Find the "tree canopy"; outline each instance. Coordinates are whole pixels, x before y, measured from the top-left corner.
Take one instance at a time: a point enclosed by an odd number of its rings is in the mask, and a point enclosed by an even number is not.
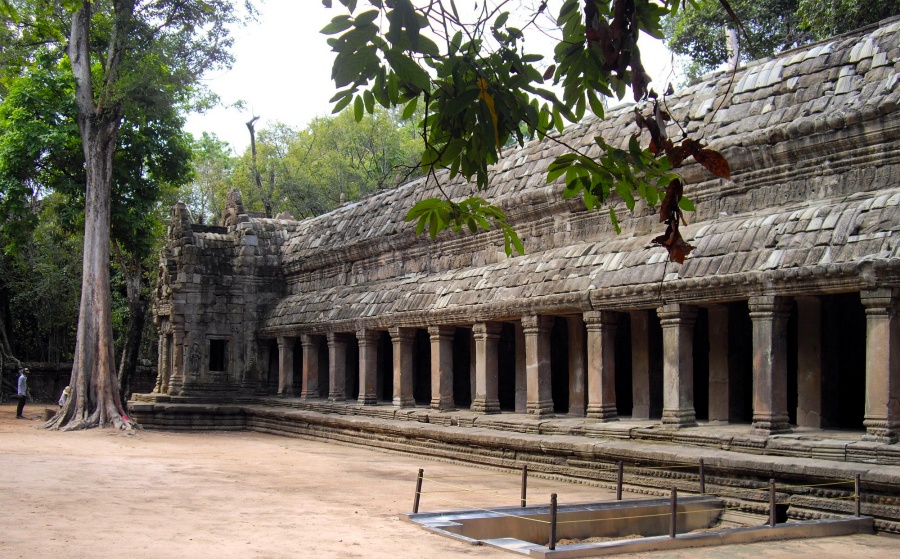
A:
[[[900,3],[896,0],[730,0],[729,5],[740,22],[740,60],[747,61],[762,58],[799,45],[849,31],[900,13]],[[685,57],[687,78],[694,79],[728,61],[725,31],[729,26],[736,31],[738,26],[718,0],[699,0],[687,4],[684,9],[666,17],[664,28],[667,46],[673,52]]]
[[[332,77],[338,90],[333,99],[336,111],[352,103],[357,118],[377,105],[403,108],[406,117],[420,104],[425,115],[420,127],[426,143],[421,162],[435,183],[461,176],[483,191],[489,184],[488,169],[509,141],[522,145],[528,137],[535,136],[562,143],[557,135],[567,123],[579,122],[589,111],[602,117],[605,97],[624,98],[629,87],[635,100],[658,98],[643,67],[638,41],[641,32],[662,39],[664,17],[678,11],[681,3],[644,0],[565,0],[530,3],[511,0],[477,1],[469,12],[452,0],[421,1],[339,0],[344,12],[323,29],[335,55]],[[647,115],[635,114],[639,124],[650,132],[652,143],[643,148],[635,136],[626,150],[610,146],[597,137],[598,157],[589,156],[586,149],[570,146],[549,166],[548,181],[565,178],[565,197],[582,196],[588,209],[599,208],[615,192],[632,208],[639,197],[654,205],[662,199],[660,216],[668,230],[654,241],[664,245],[675,260],[682,260],[690,249],[678,232],[682,209],[690,205],[682,196],[682,184],[672,169],[691,156],[719,176],[730,177],[726,160],[696,139],[685,137],[675,142],[666,135],[665,121],[670,118],[658,102]],[[476,195],[463,200],[434,198],[417,202],[406,217],[433,237],[446,228],[476,230],[497,227],[503,232],[507,254],[525,250],[502,210]],[[553,45],[547,49],[527,38],[532,30],[551,37]],[[611,207],[608,216],[619,227]],[[331,8],[333,0],[323,0]]]
[[[260,186],[256,186],[250,147],[241,156],[231,156],[228,144],[207,133],[195,141],[193,163],[196,174],[187,196],[187,202],[194,218],[204,222],[216,223],[229,189],[238,188],[242,191],[244,207],[252,211],[264,211],[267,200],[273,213],[287,212],[297,219],[321,214],[337,207],[344,201],[358,200],[380,190],[390,188],[421,175],[419,163],[423,144],[413,120],[402,121],[397,110],[389,111],[380,107],[355,122],[352,106],[335,115],[316,118],[301,129],[277,121],[259,131],[256,138],[257,168],[260,173]]]

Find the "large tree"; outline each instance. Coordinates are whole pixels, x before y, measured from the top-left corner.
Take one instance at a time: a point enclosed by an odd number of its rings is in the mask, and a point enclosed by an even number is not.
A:
[[[42,48],[32,65],[10,80],[10,88],[0,107],[0,209],[8,218],[0,230],[7,252],[14,256],[18,246],[33,238],[29,234],[36,218],[56,224],[62,235],[79,235],[84,226],[85,189],[84,158],[75,118],[73,97],[74,83],[70,67],[60,59],[64,53]],[[182,130],[183,120],[177,107],[164,103],[137,105],[123,118],[113,163],[111,207],[111,232],[118,277],[121,281],[127,311],[119,340],[122,356],[118,376],[123,395],[127,396],[130,377],[136,367],[137,353],[148,301],[149,283],[144,272],[145,262],[155,253],[167,212],[158,204],[165,190],[172,191],[190,178],[189,159],[191,154],[189,138]]]
[[[16,17],[7,25],[21,30],[20,37],[37,29],[47,29],[42,41],[64,46],[74,79],[75,120],[81,139],[85,175],[84,248],[81,297],[71,384],[74,394],[60,413],[46,425],[51,428],[73,429],[110,425],[127,429],[133,424],[124,412],[119,393],[114,360],[109,276],[110,260],[111,198],[116,153],[125,115],[152,113],[151,107],[186,107],[198,93],[199,77],[207,70],[231,63],[229,26],[240,19],[235,7],[228,0],[118,0],[50,2],[34,0],[15,5]],[[26,64],[31,60],[26,53],[18,58]]]

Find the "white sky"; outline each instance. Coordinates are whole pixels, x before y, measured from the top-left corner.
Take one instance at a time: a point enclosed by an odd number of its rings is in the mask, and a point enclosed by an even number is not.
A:
[[[320,0],[259,0],[260,15],[257,22],[234,31],[234,48],[235,62],[231,70],[207,76],[205,83],[228,105],[242,100],[247,104],[243,110],[221,107],[200,115],[192,115],[187,122],[187,130],[198,137],[204,131],[214,133],[240,153],[249,145],[249,133],[245,124],[253,116],[259,116],[257,131],[277,121],[301,128],[317,116],[332,114],[329,100],[336,92],[330,79],[333,57],[324,35],[318,33],[334,16],[344,13],[344,8],[335,0],[333,10],[325,9]],[[666,81],[678,81],[673,77],[667,77],[670,71],[670,55],[659,42],[643,35],[640,44],[643,62],[658,91],[664,90]],[[361,0],[358,10],[367,4]]]

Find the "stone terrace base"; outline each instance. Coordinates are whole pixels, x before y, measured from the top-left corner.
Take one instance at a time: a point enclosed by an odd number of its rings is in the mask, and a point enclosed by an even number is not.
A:
[[[438,411],[425,406],[399,408],[388,403],[362,406],[352,402],[266,397],[237,399],[235,405],[215,405],[214,424],[207,412],[187,412],[188,408],[159,407],[159,404],[208,404],[208,400],[202,399],[151,395],[135,395],[136,401],[129,403],[134,414],[146,428],[218,430],[246,427],[241,415],[250,406],[297,409],[321,413],[423,423],[437,426],[487,429],[493,431],[549,436],[585,437],[592,439],[627,440],[703,447],[742,453],[807,458],[821,460],[900,466],[900,443],[889,444],[867,441],[863,431],[829,430],[793,427],[792,432],[766,436],[756,434],[750,424],[725,424],[718,422],[701,422],[694,428],[663,424],[658,420],[633,420],[625,416],[614,422],[602,422],[588,418],[561,415],[537,417],[515,413],[481,414],[466,410]]]
[[[900,445],[886,445],[861,441],[862,434],[815,431],[760,437],[747,434],[750,426],[704,426],[688,429],[667,429],[651,422],[623,420],[613,425],[566,417],[537,419],[511,413],[487,416],[464,411],[440,412],[425,408],[396,408],[390,405],[360,406],[350,403],[274,398],[250,398],[225,404],[192,402],[174,396],[169,402],[153,402],[151,396],[139,395],[130,404],[132,415],[144,428],[178,430],[248,430],[286,436],[321,439],[494,467],[519,468],[527,464],[530,474],[571,476],[585,482],[613,488],[616,476],[614,464],[622,460],[628,467],[625,478],[628,491],[665,496],[674,485],[681,492],[699,492],[698,474],[695,466],[704,459],[708,493],[757,488],[761,491],[732,493],[729,503],[751,514],[768,514],[768,479],[775,478],[779,486],[779,503],[790,503],[789,516],[798,519],[822,518],[834,514],[847,514],[853,511],[852,484],[818,485],[851,480],[859,473],[862,480],[862,514],[875,517],[877,531],[900,534],[900,465]],[[783,491],[782,486],[820,485]]]

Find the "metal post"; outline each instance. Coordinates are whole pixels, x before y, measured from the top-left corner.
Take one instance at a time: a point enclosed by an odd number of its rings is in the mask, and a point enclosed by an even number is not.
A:
[[[550,551],[555,550],[557,535],[557,493],[551,494],[550,513],[550,538],[548,548]]]
[[[770,478],[770,514],[769,523],[770,527],[775,527],[777,519],[776,516],[776,503],[775,480]]]
[[[670,538],[675,538],[677,530],[677,489],[672,487],[671,494],[671,506],[670,529]]]
[[[617,463],[617,478],[616,495],[616,499],[620,501],[622,500],[623,481],[624,469],[624,464],[622,460]]]
[[[413,512],[414,514],[418,513],[421,491],[423,479],[424,471],[425,470],[420,468],[418,472],[415,495],[414,497]]]
[[[700,491],[701,495],[705,495],[706,493],[705,473],[704,460],[701,458],[699,461],[699,477]]]
[[[520,507],[526,507],[527,499],[527,465],[523,465],[522,469],[521,482],[521,490]]]
[[[860,474],[856,474],[855,477],[855,516],[861,516],[861,505],[860,482]]]

